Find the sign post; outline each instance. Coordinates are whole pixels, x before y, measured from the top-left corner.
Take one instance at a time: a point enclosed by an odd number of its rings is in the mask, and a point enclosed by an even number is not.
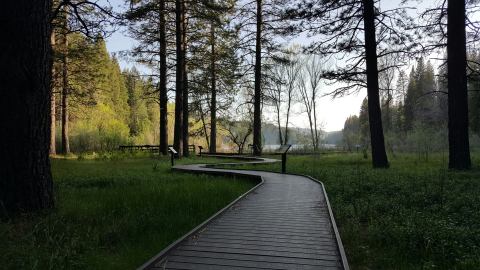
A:
[[[176,155],[178,154],[176,150],[172,147],[168,147],[168,151],[170,152],[171,156],[171,165],[173,168],[174,164],[174,160],[175,156]]]
[[[291,148],[291,144],[284,144],[286,145],[282,145],[276,152],[277,154],[281,154],[282,158],[282,167],[281,171],[283,174],[286,173],[286,169],[287,153],[290,148]]]

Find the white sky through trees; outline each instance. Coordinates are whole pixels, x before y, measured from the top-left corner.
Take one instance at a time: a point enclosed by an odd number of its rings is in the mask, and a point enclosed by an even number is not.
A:
[[[362,101],[366,96],[366,89],[362,89],[356,94],[333,99],[327,96],[319,99],[317,110],[322,129],[326,131],[334,131],[343,129],[344,123],[347,117],[354,114],[358,115]],[[125,28],[121,28],[110,36],[106,38],[106,42],[107,48],[110,53],[114,53],[131,49],[134,45],[136,41],[128,37]],[[297,127],[304,128],[308,128],[308,119],[302,104],[297,104],[292,109],[290,125],[292,128]],[[432,6],[438,4],[438,0],[430,0],[416,1],[414,0],[406,5],[415,8],[410,11],[411,15],[415,17],[420,13],[428,6]],[[382,9],[388,9],[396,7],[400,4],[401,0],[383,0],[379,3]],[[135,63],[124,59],[118,59],[122,68],[126,68],[136,66],[138,70],[148,72],[146,69]],[[109,0],[115,10],[120,11],[125,7],[124,0]],[[264,108],[264,120],[273,123],[274,116],[268,108]],[[294,43],[307,44],[311,42],[304,38],[294,39]],[[333,86],[327,86],[323,85],[321,93],[330,92]],[[410,67],[404,67],[408,74]]]

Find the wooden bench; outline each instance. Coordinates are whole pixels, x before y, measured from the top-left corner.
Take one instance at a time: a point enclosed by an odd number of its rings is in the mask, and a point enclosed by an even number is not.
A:
[[[195,151],[195,145],[193,144],[189,145],[188,144],[188,148],[189,152],[197,153]],[[174,146],[172,145],[168,145],[169,149],[171,147],[173,148]]]
[[[152,152],[159,151],[159,145],[120,145],[119,148],[119,150],[124,151],[128,150],[131,151],[150,151]]]
[[[190,145],[188,145],[189,154],[190,153],[192,153],[192,151],[194,155],[196,152],[195,145],[193,144]]]

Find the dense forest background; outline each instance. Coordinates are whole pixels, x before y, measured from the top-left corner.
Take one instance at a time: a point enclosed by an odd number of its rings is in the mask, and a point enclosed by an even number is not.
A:
[[[76,152],[109,150],[117,149],[120,144],[158,144],[158,136],[159,108],[155,100],[149,99],[148,94],[153,91],[154,87],[152,80],[142,77],[135,68],[122,70],[115,55],[109,55],[103,38],[89,39],[79,34],[69,34],[68,39],[68,76],[67,87],[68,104],[62,100],[63,74],[62,72],[55,73],[54,82],[54,101],[56,121],[56,148],[62,151],[62,109],[67,105],[69,114],[67,119],[69,127],[68,133],[71,152]],[[55,66],[60,69],[62,55],[58,47]]]
[[[68,38],[68,86],[69,128],[68,133],[71,152],[106,151],[117,149],[121,144],[159,144],[159,106],[156,97],[156,82],[149,76],[142,76],[136,68],[121,70],[116,56],[108,53],[103,38],[90,39],[80,34],[71,34]],[[445,151],[448,145],[447,138],[448,109],[447,102],[447,90],[444,64],[436,69],[430,61],[420,57],[410,70],[396,72],[390,69],[388,73],[380,73],[382,88],[381,95],[382,117],[388,151],[409,151],[422,152],[425,156],[430,152]],[[346,120],[341,135],[337,132],[322,133],[322,143],[335,145],[340,148],[350,151],[369,148],[370,136],[368,126],[368,106],[366,97],[357,115],[352,115]],[[480,95],[479,91],[480,77],[474,74],[469,75],[469,116],[472,148],[480,147]],[[58,72],[54,78],[54,108],[57,128],[55,132],[56,149],[62,150],[62,99],[62,73]],[[291,127],[289,143],[300,144],[307,148],[313,148],[306,128]],[[280,145],[278,127],[273,123],[264,123],[263,142],[267,145]],[[193,130],[191,139],[193,144],[206,146],[201,119],[193,117],[190,124]],[[235,150],[235,145],[225,128],[220,128],[218,139],[219,148],[227,151]],[[169,143],[173,144],[173,117],[169,118]],[[60,70],[61,60],[61,53],[57,46],[56,65]],[[468,58],[473,62],[478,62],[479,54],[471,52]],[[168,113],[173,116],[174,104],[169,102]],[[207,115],[203,121],[209,121]]]
[[[380,73],[382,118],[386,141],[387,150],[394,154],[398,151],[403,152],[416,152],[424,159],[428,159],[429,152],[444,152],[448,150],[448,136],[447,132],[448,120],[448,94],[445,63],[441,63],[437,69],[433,66],[431,62],[420,57],[410,69],[409,73],[403,70],[397,73],[392,71]],[[349,151],[366,150],[370,144],[367,97],[365,98],[359,111],[359,115],[353,115],[347,118],[344,125],[341,144],[344,149]],[[480,148],[480,98],[479,89],[480,79],[474,71],[470,71],[468,75],[468,90],[470,138],[472,150]],[[479,54],[473,50],[468,54],[468,58],[471,63],[479,63]]]
[[[173,2],[140,1],[131,3],[121,15],[121,23],[127,35],[139,42],[129,51],[117,55],[108,53],[102,33],[85,33],[75,20],[67,6],[61,9],[53,29],[52,44],[54,50],[52,88],[52,131],[51,154],[76,152],[110,151],[126,144],[160,145],[161,129],[166,129],[166,140],[169,145],[174,144],[176,107],[186,107],[178,117],[188,122],[183,129],[185,141],[214,151],[243,151],[254,142],[256,89],[257,60],[252,57],[259,50],[253,42],[257,30],[250,25],[260,19],[248,13],[260,2],[252,1],[241,7],[234,1],[212,5],[203,3],[186,7],[185,27],[188,31],[183,34],[185,71],[189,75],[182,79],[186,93],[177,92],[178,52],[173,37],[178,34]],[[352,70],[342,70],[335,61],[327,57],[329,44],[319,39],[310,45],[326,46],[327,53],[320,47],[315,50],[289,42],[292,36],[308,29],[303,24],[297,25],[297,13],[282,2],[279,9],[267,4],[261,12],[265,17],[261,53],[262,94],[260,99],[262,115],[261,131],[261,145],[297,144],[304,150],[315,151],[332,146],[349,151],[369,150],[371,146],[368,99],[364,100],[358,114],[346,119],[342,132],[324,132],[318,111],[318,99],[342,96],[364,87],[365,77],[358,79]],[[381,118],[387,151],[393,153],[399,151],[427,153],[448,150],[448,102],[446,50],[441,47],[412,56],[401,53],[403,49],[387,42],[385,46],[390,53],[380,57],[377,65],[380,100]],[[480,95],[477,90],[480,79],[476,70],[479,57],[472,47],[468,52],[469,123],[472,147],[479,145],[480,121],[479,117]],[[310,128],[301,128],[291,121],[292,114],[301,115],[309,120]],[[413,44],[411,30],[422,25],[394,26],[408,30],[402,38]],[[121,69],[118,58],[136,64],[141,68]],[[161,115],[162,99],[158,93],[164,92],[166,125],[162,126]],[[283,16],[290,19],[290,26],[277,21]],[[395,16],[405,16],[404,23],[412,18],[393,11]],[[160,67],[162,58],[165,63],[163,76]],[[377,35],[387,35],[379,28]],[[432,63],[429,59],[442,54]],[[158,32],[164,33],[163,41]],[[182,95],[184,101],[176,99]],[[94,19],[99,14],[92,13]],[[157,24],[163,20],[163,26]]]

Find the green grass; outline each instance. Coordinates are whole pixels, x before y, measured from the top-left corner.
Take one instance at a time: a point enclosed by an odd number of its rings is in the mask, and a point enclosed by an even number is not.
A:
[[[129,155],[106,154],[98,156],[96,160],[81,158],[77,159],[52,159],[52,167],[54,178],[57,208],[50,212],[19,216],[5,223],[0,223],[0,269],[134,269],[172,242],[202,222],[236,198],[254,186],[254,182],[243,179],[226,179],[218,177],[171,172],[168,158],[157,160],[144,157],[126,159]],[[214,159],[181,159],[180,163],[219,162]]]
[[[422,161],[415,155],[399,155],[391,160],[391,169],[372,169],[370,160],[363,159],[361,154],[339,154],[316,156],[288,156],[287,172],[307,174],[319,179],[325,184],[350,264],[353,269],[480,269],[480,170],[478,166],[467,172],[454,172],[446,170],[448,158],[444,155],[433,155],[428,162]],[[280,171],[280,164],[252,166],[256,169]],[[480,164],[479,157],[475,155],[473,160],[474,164]],[[253,168],[249,165],[242,168]]]

